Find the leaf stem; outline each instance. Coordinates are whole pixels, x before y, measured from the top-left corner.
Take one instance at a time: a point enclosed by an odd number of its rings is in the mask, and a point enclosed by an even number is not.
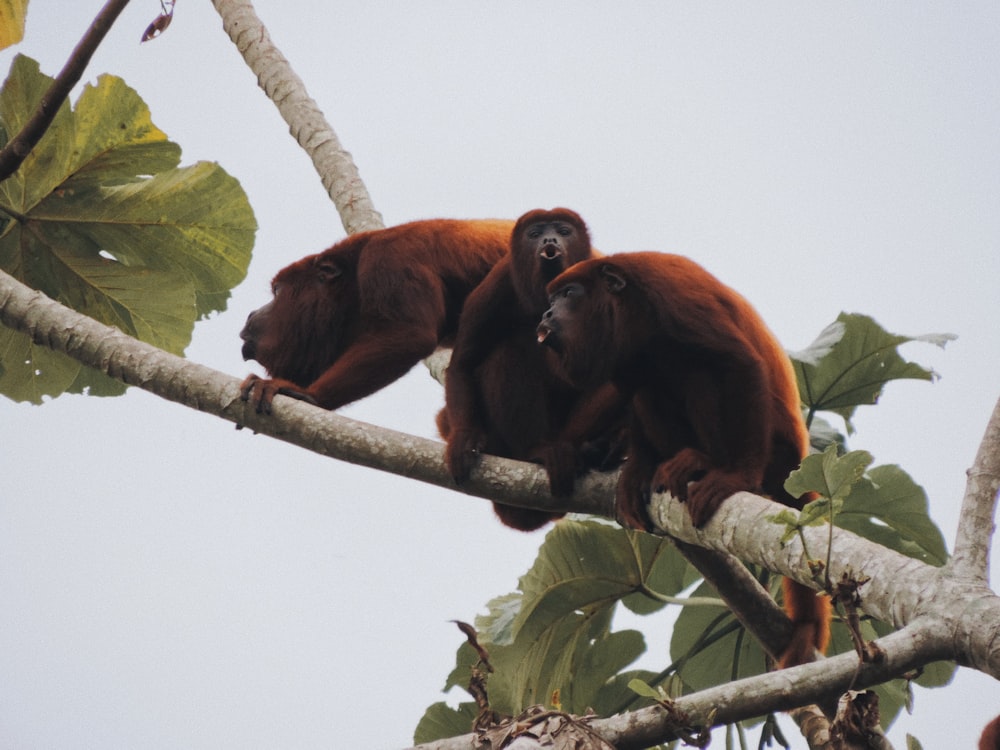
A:
[[[695,596],[689,597],[678,597],[661,594],[651,589],[644,585],[639,588],[639,591],[648,597],[657,601],[669,604],[675,604],[683,606],[708,606],[725,607],[727,606],[722,599],[715,597],[699,597]]]

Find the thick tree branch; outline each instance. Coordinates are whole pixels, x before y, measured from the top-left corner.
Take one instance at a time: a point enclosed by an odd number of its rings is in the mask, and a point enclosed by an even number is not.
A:
[[[384,227],[383,219],[375,207],[349,152],[344,149],[334,131],[313,99],[308,95],[305,85],[273,42],[249,0],[213,0],[213,4],[223,21],[223,27],[255,75],[261,88],[277,107],[295,139],[309,155],[324,186],[340,214],[345,231],[349,234]]]
[[[452,481],[442,462],[442,444],[354,421],[294,400],[278,397],[273,416],[258,415],[239,399],[238,379],[161,351],[62,306],[0,272],[0,322],[30,335],[35,342],[66,354],[128,384],[322,454],[453,489]],[[909,628],[880,642],[883,648],[895,643],[887,664],[865,667],[854,687],[871,685],[933,659],[949,658],[1000,678],[1000,599],[979,581],[960,578],[953,572],[932,567],[845,532],[834,531],[831,577],[862,574],[872,577],[862,590],[864,609],[880,619]],[[704,529],[693,529],[684,506],[666,496],[655,496],[652,511],[664,531],[685,542],[744,559],[809,584],[799,541],[781,548],[781,527],[766,520],[781,506],[749,493],[742,493],[726,503]],[[685,699],[682,707],[696,719],[705,717],[710,707],[727,707],[717,718],[719,723],[828,698],[848,686],[857,666],[856,656],[849,654],[758,678],[713,689]],[[587,475],[573,497],[559,504],[549,495],[544,471],[532,465],[486,456],[463,492],[521,506],[612,515],[613,475]],[[662,718],[655,709],[607,720],[610,734],[621,747],[640,747],[651,744],[643,738],[664,730]],[[824,528],[806,529],[807,542],[818,549],[827,541]],[[743,693],[751,689],[775,694]]]
[[[954,554],[947,567],[949,571],[957,576],[965,576],[985,584],[988,580],[990,547],[994,537],[996,508],[1000,489],[1000,400],[998,400],[987,426],[984,437],[972,466],[969,470],[966,490],[959,519]]]
[[[286,397],[277,397],[273,415],[258,415],[239,398],[239,379],[162,351],[68,308],[0,271],[0,323],[28,334],[36,343],[58,351],[127,384],[134,385],[162,397],[327,456],[404,476],[468,494],[519,506],[588,513],[611,517],[614,476],[597,474],[583,477],[573,498],[558,501],[549,494],[547,477],[541,467],[485,455],[465,486],[457,489],[443,462],[443,444],[349,419]]]
[[[853,579],[863,576],[871,578],[861,589],[862,607],[867,613],[898,628],[924,620],[934,621],[947,633],[947,644],[942,646],[949,658],[1000,679],[1000,599],[981,580],[957,576],[948,568],[936,568],[839,529],[835,529],[832,538],[830,578],[838,581],[843,575]],[[658,525],[671,535],[686,542],[718,551],[735,554],[739,559],[756,564],[812,586],[799,539],[782,547],[783,526],[770,522],[769,518],[782,506],[750,493],[739,493],[724,504],[710,522],[702,529],[694,529],[684,506],[666,495],[655,496],[651,510]],[[826,527],[811,527],[803,531],[810,549],[823,549],[828,540]]]
[[[127,384],[135,385],[160,396],[325,455],[456,490],[443,462],[443,444],[355,421],[292,399],[278,397],[273,415],[258,415],[239,399],[238,379],[157,349],[69,309],[0,272],[0,322],[28,334],[37,343],[64,353]],[[921,617],[949,612],[954,628],[955,658],[1000,678],[1000,600],[978,581],[963,579],[840,530],[834,530],[831,577],[867,575],[872,579],[862,590],[863,608],[877,618],[901,627]],[[782,527],[767,520],[781,506],[749,493],[739,493],[702,529],[694,529],[683,505],[664,495],[655,496],[652,510],[660,528],[681,541],[736,556],[810,585],[799,540],[781,547]],[[524,507],[581,512],[612,517],[613,475],[590,474],[581,479],[577,493],[561,502],[550,496],[544,471],[530,464],[486,456],[461,492]],[[821,549],[827,540],[824,528],[808,528],[804,532],[811,547]],[[993,613],[992,619],[955,620],[954,613]]]
[[[0,182],[15,172],[41,139],[72,89],[80,79],[93,54],[129,0],[109,0],[98,14],[62,69],[42,98],[34,114],[0,152]]]

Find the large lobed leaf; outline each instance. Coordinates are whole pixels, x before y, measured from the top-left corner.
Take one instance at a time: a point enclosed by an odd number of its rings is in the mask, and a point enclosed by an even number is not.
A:
[[[904,554],[937,566],[943,565],[949,559],[942,533],[929,516],[929,506],[926,492],[898,465],[884,465],[871,468],[847,497],[836,518],[836,525]]]
[[[256,225],[252,210],[238,182],[216,164],[204,162],[179,168],[180,148],[152,123],[148,109],[137,93],[115,76],[103,75],[96,85],[86,86],[74,110],[64,103],[43,139],[15,174],[0,184],[0,268],[70,307],[170,352],[183,353],[197,318],[225,309],[230,290],[246,276]],[[0,327],[0,392],[14,399],[34,401],[69,390],[106,395],[122,392],[122,386],[32,342],[24,335]],[[18,56],[0,93],[0,133],[18,133],[51,82],[31,59]]]
[[[550,705],[556,694],[563,710],[580,714],[590,708],[604,715],[638,700],[628,686],[628,677],[654,678],[649,672],[621,672],[645,651],[645,640],[637,630],[611,631],[611,621],[618,601],[626,601],[636,611],[649,612],[664,605],[656,595],[674,596],[697,577],[669,540],[626,530],[595,521],[562,520],[548,533],[533,567],[520,581],[520,591],[490,601],[488,614],[476,620],[479,642],[488,649],[494,670],[488,684],[491,707],[510,716],[533,704]],[[425,741],[469,730],[470,705],[462,704],[457,711],[436,703],[428,712],[417,731],[417,741]],[[467,686],[470,668],[478,658],[465,643],[458,650],[456,666],[446,682],[446,689]]]
[[[663,605],[648,596],[642,605],[631,595],[651,591],[668,596],[675,595],[691,582],[689,566],[670,541],[662,537],[623,530],[617,527],[597,522],[565,522],[556,525],[547,537],[532,568],[519,581],[524,597],[523,604],[512,626],[513,636],[531,639],[553,626],[554,621],[577,612],[610,606],[625,598],[630,606],[649,613]]]
[[[854,432],[850,419],[858,406],[876,404],[885,384],[894,379],[920,379],[932,381],[937,377],[933,371],[903,359],[897,349],[902,344],[913,341],[922,341],[942,346],[956,337],[951,334],[934,334],[912,337],[888,333],[872,319],[864,315],[841,313],[837,321],[826,328],[807,350],[790,353],[797,377],[800,396],[811,417],[815,412],[825,410],[837,413],[844,419],[849,432]]]

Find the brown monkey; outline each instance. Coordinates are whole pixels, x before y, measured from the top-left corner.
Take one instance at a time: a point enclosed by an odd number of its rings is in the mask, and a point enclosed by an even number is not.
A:
[[[611,380],[631,401],[627,456],[616,495],[617,516],[627,527],[650,528],[647,508],[651,490],[668,492],[686,503],[695,526],[705,525],[725,499],[741,490],[764,492],[780,503],[799,508],[811,498],[795,499],[784,490],[783,481],[808,453],[809,441],[790,360],[758,314],[744,298],[686,257],[643,251],[587,261],[570,268],[547,287],[552,302],[537,329],[538,339],[557,355],[567,379],[583,388]],[[782,658],[783,667],[811,661],[813,648],[825,651],[829,637],[830,602],[810,589],[786,578],[784,585],[785,608],[796,627],[792,642]]]
[[[440,344],[448,344],[455,334],[459,314],[467,295],[507,252],[514,221],[437,219],[409,223],[385,229],[352,235],[321,253],[304,258],[279,271],[272,283],[273,300],[249,315],[242,333],[244,359],[255,359],[267,369],[272,379],[249,375],[242,384],[242,399],[254,404],[258,412],[270,412],[272,398],[279,393],[311,402],[327,409],[335,409],[370,394],[398,379]]]
[[[623,413],[623,400],[610,384],[579,390],[557,375],[551,353],[536,344],[535,325],[547,306],[546,284],[575,263],[594,256],[587,227],[576,212],[561,208],[530,211],[519,218],[511,237],[509,253],[469,297],[462,314],[450,364],[446,376],[446,406],[437,419],[441,433],[447,441],[446,462],[457,483],[465,480],[481,452],[543,464],[548,474],[552,493],[560,497],[571,494],[576,473],[589,464],[614,463],[606,460],[605,440],[613,441],[614,428]],[[497,514],[506,525],[523,530],[537,529],[560,514],[493,504]],[[592,453],[588,450],[599,444],[602,448]]]

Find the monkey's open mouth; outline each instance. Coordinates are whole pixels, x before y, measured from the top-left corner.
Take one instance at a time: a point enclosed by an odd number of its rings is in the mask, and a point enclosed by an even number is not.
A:
[[[559,259],[564,255],[562,249],[556,246],[547,246],[542,248],[539,252],[540,257],[544,260],[550,261]]]
[[[256,348],[255,343],[251,340],[245,340],[241,350],[242,357],[245,361],[255,359],[256,353]]]
[[[559,338],[552,329],[543,321],[538,326],[536,330],[536,336],[538,344],[546,346],[557,353],[560,353]]]

